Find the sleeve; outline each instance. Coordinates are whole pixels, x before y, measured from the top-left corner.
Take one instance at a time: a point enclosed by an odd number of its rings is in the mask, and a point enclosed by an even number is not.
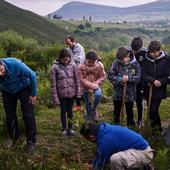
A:
[[[169,83],[170,79],[170,61],[169,56],[166,57],[168,58],[167,61],[166,69],[165,67],[166,72],[165,76],[159,79],[158,79],[161,83],[162,86],[165,86]]]
[[[146,82],[147,83],[153,84],[153,83],[155,79],[156,78],[152,77],[148,74],[147,74],[146,70],[147,70],[146,64],[144,61],[142,64],[142,68],[141,71],[142,69],[141,76],[142,80]]]
[[[31,94],[29,95],[33,96],[36,96],[37,92],[37,89],[36,76],[35,72],[30,69],[27,65],[20,61],[16,62],[18,63],[17,66],[20,74],[25,76],[26,77],[30,79]]]
[[[55,67],[53,65],[50,73],[50,76],[51,90],[53,104],[56,105],[60,104],[60,103],[57,91],[57,80],[56,82],[57,71]]]
[[[116,69],[116,63],[114,62],[111,67],[109,71],[108,72],[108,78],[111,83],[115,85],[123,85],[123,80],[122,82],[123,75],[119,74],[121,73],[118,74],[118,69]]]
[[[107,163],[109,162],[110,156],[111,154],[110,149],[103,146],[103,147],[98,148],[96,152],[96,156],[93,162],[93,169],[96,170],[102,170],[106,164]]]
[[[141,77],[141,67],[137,62],[134,66],[134,69],[132,69],[132,72],[131,75],[127,75],[129,76],[129,78],[128,82],[136,84],[136,83],[140,81]],[[133,71],[134,70],[134,73]]]
[[[73,59],[76,64],[78,65],[84,62],[85,58],[85,53],[83,47],[79,45],[80,46],[76,46],[75,52],[74,55],[74,59]]]
[[[78,69],[77,65],[74,65],[74,71],[75,75],[74,73],[76,85],[76,93],[77,93],[76,97],[80,98],[81,97],[81,93],[80,80],[78,73]]]
[[[78,71],[80,79],[80,82],[87,88],[92,90],[96,90],[99,86],[97,85],[99,84],[93,83],[87,80],[85,76],[83,74],[83,64],[80,64]]]
[[[106,79],[106,75],[103,64],[100,62],[98,62],[101,67],[101,69],[99,77],[96,81],[97,84],[100,85],[101,85],[102,82]]]

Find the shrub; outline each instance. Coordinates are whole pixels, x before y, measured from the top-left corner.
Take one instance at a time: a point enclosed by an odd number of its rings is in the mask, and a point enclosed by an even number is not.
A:
[[[84,28],[85,30],[85,26],[82,24],[81,23],[78,27],[78,28],[83,30]]]
[[[87,28],[91,28],[91,23],[90,22],[86,22],[85,25]]]

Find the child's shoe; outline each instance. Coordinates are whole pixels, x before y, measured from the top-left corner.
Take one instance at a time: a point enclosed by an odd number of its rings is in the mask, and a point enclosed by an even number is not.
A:
[[[71,129],[68,129],[67,134],[69,136],[75,136],[75,131]]]
[[[144,125],[142,121],[138,121],[137,124],[138,128],[141,129]]]
[[[63,129],[62,132],[63,135],[67,135],[67,130],[65,129]]]

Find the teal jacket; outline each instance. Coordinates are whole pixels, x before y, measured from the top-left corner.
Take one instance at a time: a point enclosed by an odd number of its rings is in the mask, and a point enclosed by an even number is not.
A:
[[[3,78],[0,77],[0,90],[3,91],[13,94],[14,94],[27,87],[30,86],[30,96],[36,96],[36,75],[34,71],[33,71],[20,60],[19,60],[15,58],[2,58],[1,60],[5,67],[5,77]]]

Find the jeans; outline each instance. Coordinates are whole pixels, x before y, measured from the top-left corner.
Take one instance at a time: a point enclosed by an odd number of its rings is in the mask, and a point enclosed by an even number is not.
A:
[[[90,100],[90,95],[92,94],[86,91],[83,92],[83,95],[86,108],[86,111],[88,115],[91,114],[92,111],[96,111],[96,109],[100,101],[102,93],[101,95],[101,89],[99,88],[93,92],[94,94],[94,100],[92,102],[93,102],[93,106],[92,104]]]

